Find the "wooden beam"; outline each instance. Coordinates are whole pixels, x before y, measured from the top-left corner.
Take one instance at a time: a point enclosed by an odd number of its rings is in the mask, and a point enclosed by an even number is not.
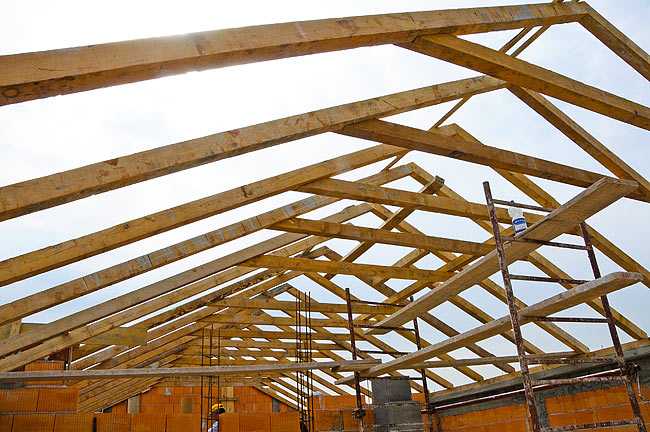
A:
[[[220,330],[221,338],[253,338],[276,339],[296,339],[296,333],[293,331],[275,331],[253,330],[235,329],[225,328]],[[313,340],[321,340],[344,341],[349,340],[349,334],[343,333],[334,334],[322,331],[324,332],[315,332],[311,333]],[[295,309],[295,303],[291,302],[285,302],[292,304]],[[193,336],[201,336],[196,334]]]
[[[593,244],[600,249],[603,253],[622,267],[626,271],[638,272],[644,275],[644,283],[650,288],[650,273],[609,241],[603,241],[603,237],[591,227],[588,226]],[[524,175],[503,170],[495,169],[496,172],[540,205],[547,208],[555,208],[560,207],[560,203]],[[536,252],[532,252],[526,259],[550,277],[569,279],[574,279]],[[586,346],[573,337],[569,338],[567,333],[554,324],[541,322],[536,324],[570,347],[582,352],[588,351]],[[623,315],[612,308],[611,311],[617,326],[634,338],[639,339],[647,339],[647,334]],[[412,162],[409,167],[412,171],[411,176],[423,184],[431,180],[432,176]],[[480,143],[477,139],[456,124],[448,125],[448,132],[452,131],[468,140]],[[484,287],[505,302],[505,293],[500,286],[498,292],[489,288],[496,285],[487,280]],[[600,300],[596,299],[586,303],[592,308],[602,315],[604,312]],[[440,195],[457,199],[463,199],[445,185]],[[475,219],[475,222],[489,233],[493,232],[491,226]],[[561,284],[568,290],[573,285]],[[519,307],[526,307],[523,303]],[[576,228],[575,233],[579,234]]]
[[[0,324],[29,315],[78,297],[107,287],[192,255],[265,228],[274,223],[336,202],[336,198],[311,197],[281,207],[153,252],[104,269],[0,306]],[[106,239],[101,236],[106,232],[100,232],[14,258],[0,263],[0,284],[13,282],[84,257],[90,252],[98,253],[98,249]],[[364,181],[379,185],[396,180],[410,173],[408,167],[398,167],[386,172],[366,177]]]
[[[580,4],[569,3],[562,5],[530,5],[404,13],[307,21],[238,28],[162,37],[6,56],[0,57],[0,105],[118,85],[188,72],[339,50],[409,41],[420,35],[442,33],[465,34],[578,21],[585,16],[585,8]]]
[[[467,366],[510,363],[519,363],[519,356],[501,356],[499,357],[489,357],[466,359],[432,361],[428,361],[412,366],[415,368],[441,368],[457,366]],[[526,357],[531,360],[538,359],[549,359],[569,357],[575,355],[575,352],[570,351],[566,352],[535,354],[530,354]]]
[[[587,4],[584,4],[587,14],[578,22],[622,59],[648,80],[650,80],[650,56],[642,49]]]
[[[550,240],[571,229],[586,219],[637,188],[636,182],[610,178],[603,178],[551,213],[538,222],[531,226],[521,235],[526,238],[541,240]],[[485,279],[498,270],[498,263],[496,249],[439,286],[381,322],[379,325],[390,326],[398,326],[443,303],[476,283]],[[514,242],[504,246],[507,262],[511,263],[523,258],[531,252],[539,248],[539,244],[519,242]],[[377,329],[371,329],[369,334],[378,334]]]
[[[107,345],[137,346],[147,344],[147,329],[139,327],[119,327],[100,335],[91,338],[86,341],[87,344],[109,346]],[[33,330],[37,331],[47,324],[29,323],[23,323],[19,325],[19,331],[15,335]],[[13,324],[8,324],[0,327],[0,341],[10,337],[10,331]]]
[[[405,268],[362,264],[344,263],[301,258],[292,258],[277,256],[261,255],[241,263],[242,266],[249,267],[274,269],[295,270],[306,272],[343,274],[365,276],[394,278],[400,279],[440,281],[446,280],[455,273],[440,271],[422,270],[414,268]]]
[[[394,206],[410,208],[456,216],[466,217],[489,221],[487,205],[436,196],[400,190],[392,188],[376,186],[359,182],[353,182],[335,179],[324,179],[299,187],[297,191],[322,195]],[[496,208],[497,215],[500,222],[511,223],[511,219],[504,208]],[[526,220],[530,223],[542,220],[538,214],[525,213]]]
[[[639,273],[616,272],[578,286],[523,309],[519,311],[521,325],[534,321],[532,317],[539,316],[547,316],[583,303],[587,300],[611,293],[640,281],[642,277]],[[434,356],[460,348],[471,342],[476,342],[501,333],[511,328],[510,316],[508,315],[494,321],[410,354],[401,357],[381,365],[371,367],[363,376],[375,376],[398,369],[407,369]],[[346,377],[345,381],[341,380],[337,384],[346,382],[350,379]]]
[[[347,124],[378,117],[388,116],[457,99],[464,96],[488,91],[504,87],[503,83],[490,77],[477,77],[423,88],[311,112],[203,137],[105,161],[0,188],[0,221],[20,216],[90,196],[216,161],[299,139],[339,129]],[[257,201],[267,194],[262,190],[238,190],[232,191],[235,204],[242,199]],[[277,183],[278,187],[283,188],[282,183]]]
[[[645,196],[644,201],[650,201],[650,182],[584,129],[542,95],[533,91],[516,86],[509,86],[508,89],[520,99],[599,162],[617,177],[636,181],[639,185],[639,193]]]
[[[342,128],[340,132],[347,135],[457,159],[488,166],[498,169],[502,169],[586,188],[604,176],[601,174],[494,147],[464,139],[458,136],[451,136],[434,130],[426,131],[380,120],[371,120]],[[650,198],[642,193],[631,193],[628,197],[648,202]]]
[[[296,303],[291,301],[265,300],[235,299],[228,298],[220,300],[207,304],[211,307],[241,309],[274,310],[291,311],[296,310]],[[398,311],[399,307],[388,305],[370,305],[361,303],[352,305],[353,313],[359,313],[388,314]],[[342,303],[322,303],[318,302],[311,305],[311,312],[347,313],[347,305]],[[295,325],[295,321],[288,325]]]
[[[412,43],[400,45],[406,48],[469,68],[503,80],[515,85],[524,87],[641,128],[650,130],[650,112],[649,108],[551,71],[475,43],[450,35],[436,35],[416,38]]]
[[[324,240],[315,238],[295,243],[305,237],[297,234],[285,234],[241,250],[221,258],[154,283],[132,292],[50,323],[38,332],[29,332],[18,336],[0,346],[0,351],[13,352],[17,350],[22,351],[10,356],[0,353],[0,370],[10,370],[74,344],[78,343],[154,312],[218,285],[253,271],[251,268],[231,267],[246,259],[283,248],[277,252],[290,255],[301,252],[307,247],[313,247]],[[162,314],[170,319],[185,311],[199,307],[221,295],[233,294],[229,287],[211,294],[212,298],[202,300],[198,305],[194,300],[172,312]],[[343,221],[363,214],[368,210],[358,207],[349,207],[331,217],[335,220]],[[39,340],[44,342],[31,348],[24,349]],[[183,323],[183,319],[178,319],[173,324]],[[146,297],[153,299],[142,304]],[[96,316],[106,316],[98,321]],[[52,335],[60,335],[47,340]],[[123,312],[115,313],[118,309]],[[75,330],[62,330],[66,328]]]
[[[378,243],[425,249],[432,251],[441,251],[456,252],[474,255],[484,255],[492,251],[494,247],[475,242],[417,234],[409,233],[398,233],[387,230],[361,227],[349,224],[340,224],[323,221],[316,221],[299,218],[291,219],[271,225],[270,229],[279,230],[289,232],[355,240],[362,242]]]
[[[0,382],[16,382],[39,381],[89,379],[151,378],[190,376],[251,376],[264,375],[264,373],[272,373],[302,371],[318,369],[329,369],[340,366],[342,371],[352,371],[364,366],[366,367],[381,362],[377,360],[357,360],[353,361],[294,363],[287,363],[252,366],[216,366],[185,368],[153,368],[131,369],[93,370],[78,371],[74,370],[58,371],[10,372],[0,373]]]
[[[262,180],[119,224],[109,228],[0,262],[0,283],[7,284],[57,268],[137,241],[278,194],[312,181],[358,168],[387,158],[397,153],[397,149],[387,146],[377,146],[315,164],[277,176]],[[267,227],[285,218],[285,212],[291,217],[329,204],[334,201],[313,197],[259,215],[260,219],[252,218],[230,226],[188,240],[134,260],[108,268],[98,275],[89,275],[86,280],[76,282],[76,289],[84,293],[83,284],[89,284],[91,288],[99,285],[97,279],[122,280],[126,277],[144,272]],[[390,175],[375,177],[370,182],[394,177]],[[393,173],[401,171],[397,168]]]
[[[295,326],[296,322],[295,318],[266,316],[236,315],[232,316],[221,313],[216,313],[200,320],[200,322],[208,323],[231,324],[258,325],[287,326]],[[311,327],[342,328],[348,328],[348,320],[343,318],[337,319],[327,319],[311,318],[310,323]],[[370,325],[378,323],[372,320],[357,321],[360,324],[366,324]]]
[[[401,222],[414,212],[415,208],[402,208],[383,221],[379,228],[381,230],[391,231],[394,228],[399,226]],[[375,243],[369,242],[362,242],[345,255],[340,261],[345,262],[352,262],[368,250]],[[417,193],[434,195],[444,184],[444,179],[434,175],[431,180],[420,189]],[[326,275],[325,278],[330,278],[334,276]]]

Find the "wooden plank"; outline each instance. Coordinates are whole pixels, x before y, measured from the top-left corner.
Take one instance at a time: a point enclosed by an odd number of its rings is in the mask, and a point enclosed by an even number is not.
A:
[[[587,14],[578,22],[622,59],[648,80],[650,80],[650,56],[642,49],[587,4],[585,2],[585,7]]]
[[[464,139],[458,136],[449,136],[434,130],[426,131],[381,120],[371,120],[345,127],[340,132],[346,135],[435,154],[501,169],[516,172],[585,188],[602,178],[601,174],[530,156],[490,146]],[[650,198],[642,193],[631,193],[628,197],[648,202]]]
[[[533,316],[547,316],[575,306],[589,300],[618,290],[638,282],[643,278],[639,273],[616,272],[578,286],[523,309],[519,311],[521,325],[531,322]],[[375,376],[398,369],[410,368],[415,364],[419,363],[439,354],[445,353],[464,346],[470,342],[477,342],[501,333],[511,327],[510,317],[508,315],[501,318],[425,348],[380,365],[371,367],[363,376]],[[348,382],[350,378],[345,378],[336,384]]]
[[[315,180],[351,170],[394,156],[399,150],[388,146],[379,146],[359,151],[236,188],[139,218],[124,222],[109,228],[0,262],[0,280],[2,284],[10,283],[99,254],[178,227],[279,194]],[[301,201],[262,214],[259,222],[254,218],[242,221],[248,229],[234,225],[190,239],[179,246],[174,245],[146,256],[146,260],[137,258],[134,267],[141,271],[157,268],[154,262],[164,264],[198,252],[263,228],[284,218],[285,210],[290,215],[297,215],[333,202],[315,198],[307,201]],[[96,279],[107,278],[120,280],[118,275],[132,275],[134,271],[124,271],[134,264],[131,259],[126,266],[119,265],[99,275],[90,275],[86,280],[76,282],[77,290],[81,284],[98,285]],[[178,250],[186,247],[188,252],[185,256]]]
[[[403,208],[393,214],[380,225],[379,229],[389,231],[396,227],[411,214],[416,210],[412,208]],[[371,248],[374,243],[372,242],[365,241],[356,246],[343,257],[340,261],[345,262],[352,262],[358,258]],[[418,191],[418,193],[429,194],[435,194],[444,184],[444,180],[436,175],[432,180],[422,187],[422,189]],[[334,275],[325,275],[326,279],[331,279]],[[389,167],[383,169],[385,170]]]
[[[291,311],[296,309],[296,303],[289,301],[238,299],[236,300],[228,298],[207,304],[211,307],[245,309],[272,310]],[[388,314],[399,310],[399,307],[387,305],[371,305],[359,303],[352,305],[353,313],[376,314]],[[311,312],[347,313],[347,305],[342,303],[328,303],[314,302],[311,306]],[[295,325],[295,320],[293,323],[287,325]]]
[[[603,242],[603,237],[591,227],[587,226],[592,238],[592,243],[611,259],[621,266],[626,271],[638,272],[644,275],[644,283],[650,287],[650,273],[621,250],[608,241]],[[555,208],[560,207],[560,203],[524,175],[503,170],[495,169],[495,171],[531,198],[540,205],[547,208]],[[537,252],[528,255],[528,260],[549,276],[558,278],[571,279],[573,278],[555,266]],[[567,333],[552,323],[545,323],[541,322],[536,325],[552,334],[562,342],[579,351],[586,351],[586,346],[573,337],[569,338]],[[615,309],[611,308],[612,315],[615,319],[616,325],[635,339],[647,339],[647,334]],[[415,164],[409,164],[415,178],[424,177],[418,181],[425,183],[430,180],[431,176]],[[456,133],[471,141],[481,142],[457,125],[453,124],[448,126],[449,131],[455,129]],[[587,303],[591,308],[603,315],[603,309],[600,300],[596,299]],[[463,199],[445,186],[442,195],[458,199]],[[491,225],[479,221],[474,221],[491,234]],[[498,297],[505,301],[505,294],[501,287]],[[566,284],[560,284],[567,289],[572,287]],[[577,229],[573,233],[580,235]],[[486,282],[486,289],[490,283]],[[524,307],[523,302],[520,307]]]
[[[246,366],[214,366],[186,368],[152,368],[130,369],[92,370],[41,371],[25,372],[0,372],[0,382],[50,381],[58,379],[67,380],[90,379],[152,378],[187,376],[255,376],[270,373],[302,371],[320,369],[329,369],[340,366],[341,371],[349,371],[379,363],[379,360],[358,360],[354,361],[340,361],[297,363],[287,363]]]
[[[635,189],[638,185],[633,181],[609,178],[603,178],[554,211],[544,218],[530,227],[521,235],[527,238],[539,240],[550,240],[571,229],[581,222]],[[498,262],[495,250],[439,286],[381,322],[380,325],[391,326],[398,326],[443,303],[468,288],[498,271]],[[515,242],[505,245],[505,250],[507,262],[511,263],[523,258],[532,251],[538,249],[540,245],[532,243]],[[370,334],[378,333],[375,328]]]
[[[412,192],[386,187],[381,187],[359,182],[353,182],[335,179],[322,179],[297,188],[297,191],[303,192],[382,204],[400,207],[413,208],[423,211],[427,211],[482,220],[489,220],[487,206],[483,204]],[[511,223],[511,219],[504,208],[496,208],[497,215],[500,222]],[[529,224],[541,220],[539,214],[529,213],[524,214]]]
[[[386,230],[368,228],[347,224],[340,224],[323,221],[316,221],[299,218],[291,219],[271,225],[270,229],[279,230],[289,232],[355,240],[363,242],[378,243],[400,246],[426,249],[432,251],[441,251],[456,252],[474,255],[484,255],[492,251],[494,247],[475,242],[409,233],[399,233]]]
[[[281,207],[167,247],[90,274],[0,306],[0,325],[17,318],[27,316],[50,307],[109,286],[163,266],[173,262],[265,228],[278,221],[305,213],[337,201],[337,198],[311,197]],[[73,259],[79,259],[107,242],[100,232],[12,259],[0,263],[0,283],[10,283],[46,270],[57,261],[59,266]],[[410,173],[408,167],[398,167],[386,172],[367,177],[363,180],[378,185],[398,179]]]
[[[406,268],[361,264],[345,263],[317,260],[302,258],[292,258],[277,256],[261,255],[241,263],[242,266],[249,267],[274,269],[295,270],[306,272],[343,274],[365,276],[395,278],[399,279],[422,280],[439,281],[446,280],[455,273],[440,271],[422,270],[414,268]]]
[[[199,322],[221,324],[234,324],[257,325],[290,326],[294,326],[296,322],[295,318],[276,317],[263,315],[259,316],[243,315],[229,315],[221,313],[216,313],[200,320]],[[348,327],[348,320],[343,318],[337,319],[329,319],[311,318],[310,323],[311,327],[328,327],[335,328]],[[370,325],[378,323],[376,321],[370,320],[358,321],[354,321],[360,324],[366,324]]]
[[[451,35],[436,35],[417,38],[412,43],[401,45],[409,49],[428,55],[496,77],[515,85],[524,87],[641,128],[650,130],[650,109],[641,105],[551,71],[480,45]]]
[[[413,366],[415,367],[438,368],[455,366],[460,365],[464,365],[468,366],[475,365],[496,364],[505,363],[519,363],[519,356],[501,356],[499,357],[490,357],[467,359],[462,359],[446,361],[429,361]],[[530,354],[526,357],[529,359],[549,359],[569,357],[574,356],[575,352],[570,351],[566,352],[551,353],[535,354]]]
[[[377,117],[388,116],[441,103],[471,94],[481,93],[504,87],[503,83],[490,77],[477,77],[408,91],[316,111],[233,130],[128,155],[55,174],[6,186],[0,188],[0,221],[23,215],[147,180],[249,152],[307,137],[336,130],[348,124]],[[249,199],[257,200],[261,191],[251,191],[239,190],[238,196],[246,192]]]
[[[0,105],[106,87],[194,71],[296,56],[408,41],[419,35],[441,33],[465,34],[578,21],[585,15],[585,8],[580,4],[567,3],[563,5],[530,5],[404,13],[307,21],[228,29],[103,44],[0,57]]]
[[[147,342],[147,329],[140,327],[119,327],[105,333],[88,339],[86,343],[92,345],[102,345],[106,346],[110,345],[133,346],[145,345]],[[22,323],[19,327],[19,332],[16,334],[24,333],[32,330],[37,332],[46,324],[32,323]],[[0,341],[10,337],[10,331],[13,324],[9,324],[0,327]]]
[[[508,86],[509,90],[569,138],[615,175],[620,178],[636,181],[639,185],[639,192],[645,196],[644,202],[650,200],[650,182],[584,129],[542,95],[533,91],[516,86]]]
[[[292,254],[301,252],[300,243],[293,243],[305,237],[297,234],[284,234],[170,277],[53,322],[44,327],[38,332],[29,332],[13,338],[0,346],[0,352],[9,352],[22,351],[12,355],[0,354],[0,370],[12,370],[19,366],[122,325],[130,322],[166,307],[251,271],[251,269],[239,267],[222,272],[249,258],[285,247],[280,253]],[[342,221],[364,214],[368,209],[358,207],[349,207],[333,216],[331,220]],[[212,301],[219,295],[232,292],[228,290],[215,292]],[[35,341],[45,341],[33,348],[25,349],[25,347],[33,345]],[[310,241],[312,245],[318,244],[322,239],[316,238]],[[180,306],[181,311],[186,306]],[[143,303],[147,299],[154,299]],[[198,307],[194,303],[191,307]],[[119,310],[123,312],[114,313]]]

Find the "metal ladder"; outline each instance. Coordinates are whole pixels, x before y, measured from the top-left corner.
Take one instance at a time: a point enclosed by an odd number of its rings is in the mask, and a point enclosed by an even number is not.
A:
[[[503,242],[525,242],[557,247],[583,250],[587,252],[594,276],[597,280],[601,275],[585,222],[579,224],[585,246],[524,238],[526,232],[518,236],[502,236],[494,204],[504,205],[550,213],[553,209],[493,199],[488,181],[483,185],[494,236],[497,254],[505,289],[520,366],[524,389],[533,432],[563,432],[630,425],[637,425],[639,432],[647,432],[640,410],[630,375],[635,372],[634,367],[626,362],[606,295],[600,296],[605,318],[557,317],[529,317],[536,321],[561,322],[606,323],[613,343],[615,353],[614,357],[596,357],[585,359],[564,358],[550,359],[529,359],[524,347],[519,320],[519,316],[511,284],[512,280],[581,284],[589,281],[568,279],[509,274]],[[553,427],[541,428],[534,393],[534,387],[554,385],[574,384],[584,382],[610,382],[613,381],[624,381],[634,418],[630,419]],[[568,379],[538,380],[530,379],[529,364],[570,364],[572,363],[597,363],[618,365],[615,371]]]

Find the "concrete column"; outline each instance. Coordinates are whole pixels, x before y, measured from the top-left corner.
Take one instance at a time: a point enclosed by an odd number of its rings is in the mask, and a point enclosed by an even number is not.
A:
[[[128,400],[127,407],[127,411],[129,414],[140,413],[140,395],[135,396],[131,397]]]

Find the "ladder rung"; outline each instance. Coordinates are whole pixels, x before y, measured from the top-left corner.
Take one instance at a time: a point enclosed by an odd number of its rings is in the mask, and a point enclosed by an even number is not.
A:
[[[496,199],[493,199],[492,202],[496,204],[504,205],[508,206],[528,209],[533,210],[548,212],[552,212],[556,209],[552,209],[539,206],[525,204],[509,201],[500,200]]]
[[[592,429],[614,427],[629,425],[637,425],[642,424],[640,420],[636,418],[632,419],[622,420],[599,422],[586,424],[571,425],[552,427],[542,428],[542,432],[566,432],[585,429]]]
[[[538,244],[555,247],[572,249],[583,250],[587,250],[587,246],[566,243],[556,242],[541,240],[532,239],[520,237],[502,236],[502,241],[521,242]]]
[[[560,322],[567,322],[590,323],[607,323],[607,318],[594,318],[572,317],[557,317],[535,316],[528,316],[525,318],[535,321]]]
[[[587,377],[577,378],[555,379],[551,379],[533,380],[531,381],[534,386],[549,385],[563,385],[584,383],[591,382],[606,382],[621,381],[625,379],[624,377],[616,376],[602,376],[600,377]]]
[[[527,281],[548,282],[560,283],[575,284],[584,284],[590,281],[584,280],[567,279],[561,278],[556,278],[535,276],[521,275],[511,274],[510,279]]]

